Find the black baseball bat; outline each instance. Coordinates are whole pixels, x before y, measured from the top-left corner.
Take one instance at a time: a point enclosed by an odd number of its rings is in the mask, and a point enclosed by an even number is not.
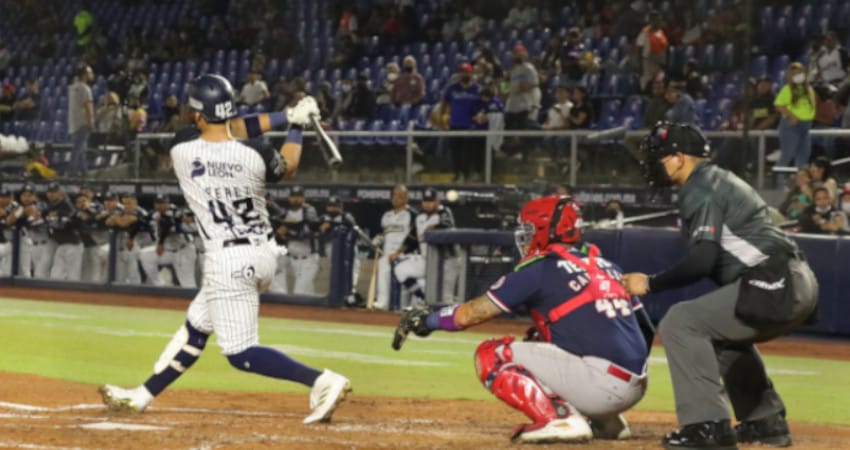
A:
[[[312,114],[310,116],[310,120],[318,138],[318,144],[322,155],[331,169],[336,169],[344,162],[335,143],[327,134],[321,125],[318,115]]]

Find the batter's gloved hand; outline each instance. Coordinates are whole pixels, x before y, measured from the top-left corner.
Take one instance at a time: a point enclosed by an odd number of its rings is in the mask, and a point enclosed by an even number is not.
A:
[[[320,116],[319,108],[315,100],[312,96],[305,96],[293,107],[286,109],[286,113],[287,119],[290,124],[306,127],[311,124],[310,117],[312,115]]]
[[[523,342],[546,342],[542,334],[539,329],[535,326],[530,326],[527,330],[524,335]]]
[[[392,345],[393,350],[399,350],[402,346],[408,335],[411,332],[421,337],[427,337],[433,331],[427,327],[426,318],[433,311],[430,307],[422,305],[408,307],[404,310],[402,316],[394,334]]]

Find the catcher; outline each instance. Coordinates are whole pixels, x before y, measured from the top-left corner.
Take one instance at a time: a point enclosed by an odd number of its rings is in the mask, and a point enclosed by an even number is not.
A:
[[[586,441],[592,438],[625,439],[632,435],[621,413],[636,404],[644,395],[647,386],[646,359],[654,331],[640,302],[628,295],[620,282],[621,272],[617,266],[600,257],[597,247],[581,243],[581,219],[579,209],[570,196],[540,198],[526,203],[520,213],[516,241],[523,258],[513,271],[497,280],[485,294],[466,303],[438,308],[418,307],[405,311],[396,330],[392,347],[399,350],[409,332],[424,338],[435,330],[459,331],[512,311],[525,304],[535,323],[522,343],[511,336],[487,340],[480,344],[475,353],[476,372],[483,385],[502,401],[526,414],[534,423],[518,426],[511,439],[529,443]]]

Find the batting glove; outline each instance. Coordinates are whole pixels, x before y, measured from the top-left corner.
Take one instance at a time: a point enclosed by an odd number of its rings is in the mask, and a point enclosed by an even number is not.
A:
[[[290,124],[297,125],[305,127],[311,124],[310,117],[312,115],[320,116],[319,108],[315,100],[312,96],[305,96],[293,107],[286,109],[286,113],[287,119]]]

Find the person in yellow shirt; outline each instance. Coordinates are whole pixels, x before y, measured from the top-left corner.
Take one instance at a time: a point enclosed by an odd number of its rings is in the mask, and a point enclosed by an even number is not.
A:
[[[816,109],[816,102],[815,93],[807,79],[804,66],[798,62],[792,62],[786,72],[786,83],[781,89],[774,102],[777,111],[782,115],[778,126],[781,154],[776,166],[788,166],[793,162],[796,167],[803,167],[808,164],[811,154],[811,139],[810,132]]]

